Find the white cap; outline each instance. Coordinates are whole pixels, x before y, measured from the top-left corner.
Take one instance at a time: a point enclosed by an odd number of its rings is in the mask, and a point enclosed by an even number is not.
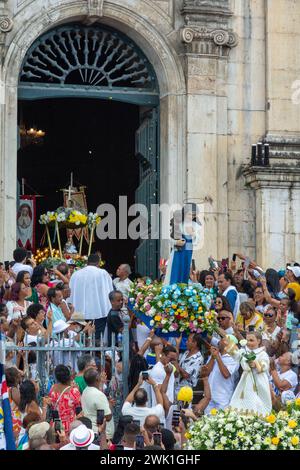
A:
[[[67,324],[64,320],[58,320],[54,323],[53,328],[53,332],[54,334],[58,334],[63,332],[71,325]]]
[[[288,270],[292,271],[295,277],[298,278],[300,277],[300,267],[298,266],[288,266],[287,269]]]

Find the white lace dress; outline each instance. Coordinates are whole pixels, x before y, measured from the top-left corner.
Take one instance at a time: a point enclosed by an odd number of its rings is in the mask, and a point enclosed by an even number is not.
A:
[[[256,368],[252,370],[243,355],[243,354],[251,352],[247,347],[242,349],[241,349],[235,354],[239,356],[241,366],[243,369],[243,373],[230,402],[230,407],[234,409],[253,412],[264,416],[271,413],[272,405],[268,372],[269,370],[269,357],[265,351],[265,347],[261,347],[253,351],[256,355],[256,359],[259,363],[261,367],[261,373]]]

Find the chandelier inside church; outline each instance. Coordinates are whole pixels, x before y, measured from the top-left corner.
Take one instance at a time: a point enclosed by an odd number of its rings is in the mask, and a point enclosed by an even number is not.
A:
[[[20,126],[20,130],[21,146],[24,147],[30,145],[39,145],[43,144],[46,133],[45,131],[34,126],[27,129],[24,123]]]

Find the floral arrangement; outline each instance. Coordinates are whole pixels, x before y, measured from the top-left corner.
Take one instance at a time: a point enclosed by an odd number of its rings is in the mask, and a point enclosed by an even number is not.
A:
[[[77,210],[70,208],[61,207],[54,211],[48,211],[47,213],[40,216],[39,223],[42,225],[46,225],[51,224],[57,222],[61,225],[72,228],[77,228],[84,227],[88,225],[91,229],[94,226],[99,224],[101,220],[100,216],[96,213],[90,213],[87,215]]]
[[[154,299],[160,292],[162,287],[161,283],[151,283],[151,281],[145,284],[136,282],[132,287],[129,295],[129,299],[132,304],[135,311],[140,312],[148,316],[153,316],[154,312],[155,313],[152,307],[154,304]]]
[[[228,409],[224,411],[220,410],[212,409],[209,415],[204,416],[191,425],[186,435],[187,441],[186,448],[190,450],[300,450],[300,399],[297,399],[287,410],[283,410],[266,417],[259,416],[251,413],[243,413],[239,411]]]
[[[156,329],[160,329],[164,333],[189,333],[193,332],[198,333],[207,332],[211,334],[215,331],[218,325],[216,313],[211,310],[212,298],[208,290],[197,284],[191,286],[184,284],[175,284],[168,286],[162,286],[159,284],[153,284],[146,286],[136,286],[133,290],[130,296],[130,302],[134,304],[134,310],[141,313],[147,317],[151,317],[150,326]]]
[[[101,220],[100,216],[96,213],[89,213],[88,216],[88,225],[91,230],[93,226],[98,226],[101,221]]]

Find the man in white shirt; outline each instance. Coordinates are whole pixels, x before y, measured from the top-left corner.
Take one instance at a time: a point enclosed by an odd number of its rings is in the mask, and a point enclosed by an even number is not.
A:
[[[239,362],[235,361],[231,356],[224,351],[224,340],[219,341],[219,348],[211,347],[211,356],[208,361],[207,366],[209,374],[209,378],[208,380],[211,391],[211,401],[205,410],[205,414],[209,414],[212,408],[225,410],[228,407],[235,389],[236,383],[238,378]]]
[[[28,254],[26,249],[22,248],[18,248],[13,251],[13,256],[15,263],[12,268],[13,273],[14,273],[16,277],[20,271],[24,271],[29,272],[30,276],[32,276],[33,272],[33,268],[35,267],[35,263],[33,259],[28,258]],[[29,265],[24,263],[27,261],[31,264]]]
[[[99,268],[100,259],[99,255],[89,255],[87,267],[78,271],[73,274],[70,281],[71,295],[70,299],[76,312],[83,313],[86,321],[95,321],[96,334],[95,332],[96,339],[100,339],[101,334],[104,335],[108,312],[110,311],[111,307],[109,299],[109,294],[113,289],[112,279],[106,270]]]
[[[83,425],[82,421],[76,420],[72,422],[70,426],[70,435],[71,435],[73,431]],[[75,447],[74,443],[69,442],[71,443],[67,444],[59,449],[59,450],[63,451],[68,450],[72,450],[72,451],[76,450],[76,445]],[[86,447],[88,447],[87,450],[100,450],[100,446],[91,443]]]
[[[118,277],[114,279],[113,284],[116,290],[122,292],[124,298],[128,300],[129,293],[131,289],[133,284],[131,280],[129,278],[130,273],[131,275],[131,270],[129,265],[127,264],[123,264],[118,267],[118,268],[116,272],[117,276]]]
[[[173,368],[173,370],[169,380],[168,388],[166,393],[170,402],[174,404],[175,379],[175,375],[176,367],[172,364],[177,362],[178,354],[176,348],[170,345],[163,347],[162,352],[160,359],[156,364],[149,372],[149,376],[159,385],[163,384],[166,374],[164,367],[168,365]],[[151,392],[152,406],[157,403],[155,395],[152,390]]]
[[[293,364],[292,359],[292,352],[286,352],[279,357],[277,361],[278,370],[276,369],[276,365],[274,361],[271,361],[270,367],[271,381],[275,393],[278,397],[282,392],[290,391],[294,392],[298,384],[298,378],[296,373],[292,369]]]
[[[128,415],[132,416],[134,420],[140,421],[140,426],[143,426],[145,421],[146,417],[150,415],[156,415],[161,421],[159,422],[165,422],[165,415],[163,405],[163,399],[161,393],[157,384],[150,376],[146,381],[152,388],[154,394],[156,398],[156,405],[152,407],[147,407],[148,395],[145,389],[141,387],[143,383],[143,379],[142,375],[141,375],[137,384],[127,397],[124,404],[122,408],[122,413],[124,417]]]
[[[97,414],[97,410],[104,410],[104,415],[107,423],[106,430],[107,438],[112,439],[114,432],[114,422],[112,419],[112,412],[107,398],[105,394],[101,392],[99,388],[101,384],[101,379],[100,375],[98,371],[94,369],[88,369],[84,374],[84,378],[87,386],[84,390],[81,397],[82,409],[84,416],[90,419],[92,422],[93,431],[98,434]]]

